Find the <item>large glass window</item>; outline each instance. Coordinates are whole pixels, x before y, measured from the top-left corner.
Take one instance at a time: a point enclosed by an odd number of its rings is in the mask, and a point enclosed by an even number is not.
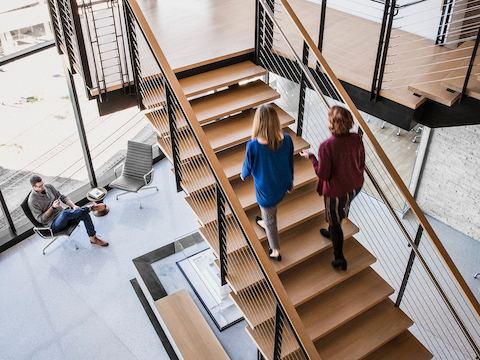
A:
[[[41,175],[45,181],[54,184],[62,193],[71,194],[89,182],[75,120],[61,61],[55,49],[52,48],[12,62],[0,68],[0,117],[1,121],[0,142],[0,187],[15,224],[20,225],[27,222],[19,205],[30,190],[29,177],[34,173]],[[3,217],[0,221],[0,229],[5,229],[8,225]],[[91,126],[87,119],[86,126]]]
[[[75,201],[83,198],[90,187],[88,175],[61,58],[55,49],[51,48],[14,61],[0,67],[0,116],[0,189],[4,196],[15,225],[20,228],[28,223],[19,205],[30,191],[29,177],[34,173],[41,175],[45,181],[51,183],[64,193],[69,194]],[[99,186],[106,186],[113,178],[113,168],[124,160],[128,139],[152,144],[156,143],[156,137],[144,116],[136,106],[100,116],[97,102],[88,98],[82,79],[76,74],[76,88],[84,126],[94,170]],[[4,216],[0,216],[0,235],[8,230],[8,224]]]
[[[54,39],[47,4],[47,0],[2,0],[0,3],[0,59],[5,56],[14,54],[20,51],[25,50],[33,46],[46,42],[50,42]]]

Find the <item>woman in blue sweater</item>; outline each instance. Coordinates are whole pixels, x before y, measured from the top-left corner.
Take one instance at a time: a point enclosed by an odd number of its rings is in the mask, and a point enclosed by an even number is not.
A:
[[[248,179],[249,175],[253,176],[257,201],[260,207],[262,218],[257,218],[257,222],[263,220],[270,249],[270,257],[280,261],[281,259],[276,215],[278,204],[293,187],[293,142],[289,135],[282,132],[279,119],[275,109],[272,105],[262,105],[257,109],[254,119],[251,139],[247,144],[246,153],[241,175],[242,180]]]

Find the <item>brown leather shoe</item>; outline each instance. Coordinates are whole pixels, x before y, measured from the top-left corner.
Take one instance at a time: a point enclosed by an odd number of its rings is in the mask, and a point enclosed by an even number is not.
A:
[[[100,239],[99,238],[95,236],[94,239],[94,241],[90,241],[91,243],[92,244],[97,245],[103,247],[105,247],[109,245],[109,243]]]

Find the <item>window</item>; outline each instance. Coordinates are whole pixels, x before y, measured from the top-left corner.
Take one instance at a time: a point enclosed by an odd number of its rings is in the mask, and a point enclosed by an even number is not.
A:
[[[21,51],[46,42],[51,42],[54,38],[50,22],[50,18],[46,0],[10,0],[10,1],[0,1],[0,60],[7,55],[13,55]]]

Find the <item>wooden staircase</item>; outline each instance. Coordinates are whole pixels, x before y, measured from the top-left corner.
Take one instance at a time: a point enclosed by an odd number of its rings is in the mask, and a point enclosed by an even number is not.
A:
[[[359,230],[352,222],[346,221],[342,224],[345,235],[344,251],[348,262],[348,271],[336,271],[330,265],[332,258],[331,241],[321,236],[318,229],[326,226],[325,214],[323,201],[316,192],[316,177],[309,161],[297,154],[310,146],[305,140],[297,136],[289,127],[295,120],[277,106],[282,126],[292,136],[295,150],[294,164],[295,168],[294,191],[285,197],[278,208],[278,223],[283,258],[281,262],[272,262],[292,303],[298,312],[308,334],[315,345],[322,359],[429,359],[433,356],[408,330],[413,323],[389,298],[395,291],[370,266],[376,261],[375,257],[353,237]],[[255,223],[255,216],[259,214],[252,179],[244,182],[239,179],[245,152],[245,143],[249,139],[254,110],[257,106],[277,100],[281,96],[258,78],[266,73],[261,67],[247,61],[179,80],[180,84],[187,95],[212,147],[216,153],[226,175],[230,182],[258,237],[267,252],[268,247],[264,230]],[[229,271],[227,280],[232,289],[231,296],[245,316],[248,325],[246,330],[266,358],[272,360],[274,328],[275,304],[269,309],[256,310],[243,303],[239,295],[266,280],[256,272],[243,277]],[[218,238],[211,235],[216,227],[216,204],[215,199],[207,203],[206,208],[199,209],[191,199],[194,194],[206,193],[216,182],[208,170],[204,177],[191,181],[182,181],[181,185],[201,225],[199,230],[218,258],[219,252]],[[163,124],[155,113],[162,110],[164,99],[158,99],[158,108],[146,114],[159,136],[159,145],[168,158],[172,160],[171,150],[168,145],[168,124]],[[281,358],[287,359],[299,354],[301,350],[295,341],[289,342],[284,339]],[[182,150],[181,162],[200,155],[200,149],[184,144],[180,145]],[[257,333],[260,323],[271,328],[272,341],[268,343]],[[228,253],[245,251],[245,246],[232,244],[227,249]],[[257,265],[245,263],[244,268],[252,268]]]

